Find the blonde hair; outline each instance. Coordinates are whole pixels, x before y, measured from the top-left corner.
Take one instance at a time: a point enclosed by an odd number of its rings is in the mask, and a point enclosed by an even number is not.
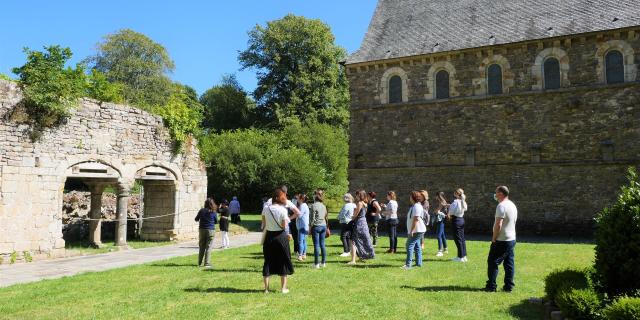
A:
[[[391,200],[396,200],[397,198],[396,193],[393,191],[389,191],[387,194]]]
[[[466,200],[466,195],[464,194],[464,190],[461,188],[459,188],[455,190],[455,194],[456,192],[461,198],[465,198]]]
[[[420,192],[423,196],[424,197],[424,201],[428,201],[429,200],[429,196],[427,191],[425,190],[420,190]]]
[[[352,203],[354,202],[354,198],[350,193],[346,193],[343,197],[343,200],[348,203]]]

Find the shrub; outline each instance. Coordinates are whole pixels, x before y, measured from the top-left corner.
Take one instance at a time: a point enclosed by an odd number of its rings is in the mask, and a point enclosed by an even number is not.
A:
[[[640,298],[634,297],[622,297],[611,304],[604,309],[603,314],[605,319],[612,320],[640,320]]]
[[[0,80],[11,81],[16,81],[7,75],[2,73],[0,73],[0,74]]]
[[[564,289],[586,289],[590,287],[590,269],[563,269],[561,270],[556,270],[552,272],[545,277],[545,291],[547,298],[553,301],[557,304],[557,295]]]
[[[640,181],[634,169],[630,167],[628,176],[629,184],[622,187],[617,200],[612,206],[604,209],[596,218],[596,237],[595,280],[597,290],[608,295],[609,299],[624,295],[634,295],[640,288],[640,277],[638,273],[640,262]]]
[[[190,135],[198,135],[200,131],[200,124],[202,120],[202,109],[200,104],[196,101],[190,105],[191,100],[187,95],[182,88],[177,88],[165,105],[155,107],[151,110],[162,117],[170,132],[172,137],[176,142],[177,150],[180,150],[182,146]]]
[[[566,317],[577,320],[585,320],[598,319],[601,309],[601,300],[597,293],[592,289],[577,289],[564,287],[557,295],[556,300],[558,306]]]
[[[32,123],[32,139],[37,139],[43,129],[59,123],[70,114],[70,109],[76,107],[79,99],[83,96],[85,88],[85,81],[84,68],[79,64],[74,68],[64,66],[72,56],[71,49],[58,46],[45,47],[45,52],[33,51],[25,48],[24,52],[27,54],[27,62],[22,66],[12,70],[19,77],[18,81],[23,91],[26,110]]]
[[[123,88],[124,88],[123,84],[109,82],[105,74],[93,68],[87,80],[87,96],[94,99],[105,102],[122,103],[124,102]]]

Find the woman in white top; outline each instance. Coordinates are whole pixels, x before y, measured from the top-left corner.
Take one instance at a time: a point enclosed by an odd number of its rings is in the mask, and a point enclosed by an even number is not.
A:
[[[354,201],[353,195],[346,193],[343,198],[345,203],[342,208],[338,215],[338,218],[341,225],[341,233],[340,237],[343,247],[343,253],[339,255],[342,257],[346,257],[350,255],[351,247],[350,249],[351,231],[352,228],[348,225],[353,216],[356,205]]]
[[[424,197],[419,191],[412,191],[410,198],[412,205],[407,216],[407,242],[406,249],[407,253],[405,265],[402,268],[406,270],[411,268],[412,262],[412,253],[415,253],[416,262],[416,266],[421,267],[422,265],[422,250],[420,242],[426,230],[426,226],[424,222],[424,210],[422,204]]]
[[[464,214],[467,209],[466,197],[464,193],[463,189],[459,188],[454,191],[455,200],[451,204],[449,208],[448,214],[452,221],[454,239],[457,249],[457,257],[453,259],[453,261],[462,262],[467,262],[467,257],[466,242],[464,232],[464,227],[465,223],[464,218]]]
[[[287,276],[293,274],[294,270],[291,260],[291,254],[289,244],[291,237],[286,230],[289,222],[288,211],[285,206],[287,202],[286,194],[280,187],[273,192],[272,204],[264,207],[262,213],[262,224],[265,229],[265,235],[263,245],[264,262],[263,269],[264,289],[267,294],[269,291],[269,279],[272,274],[277,274],[281,276],[281,287],[282,293],[288,293],[287,282]],[[291,217],[296,218],[298,214],[297,210]]]
[[[397,227],[399,223],[398,218],[397,212],[398,208],[398,204],[396,200],[396,194],[394,191],[390,191],[387,193],[387,197],[388,203],[383,205],[384,210],[383,213],[389,226],[389,235],[390,245],[389,250],[385,251],[388,253],[396,253],[397,249]]]
[[[298,240],[297,243],[299,247],[295,249],[298,253],[298,260],[302,261],[306,259],[306,248],[307,250],[306,236],[310,233],[309,226],[309,215],[310,211],[307,202],[307,198],[306,194],[302,193],[302,194],[297,195],[297,205],[300,212],[300,216],[296,220],[296,224]]]

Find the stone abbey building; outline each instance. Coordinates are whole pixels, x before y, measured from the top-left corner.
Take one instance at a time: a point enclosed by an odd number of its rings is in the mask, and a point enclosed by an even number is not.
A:
[[[16,83],[0,80],[0,258],[0,262],[8,263],[11,255],[20,259],[29,255],[60,255],[65,249],[62,228],[63,191],[66,182],[72,181],[86,185],[91,190],[91,207],[89,229],[90,242],[97,246],[101,246],[101,198],[106,186],[117,189],[117,212],[116,245],[127,247],[127,208],[132,186],[136,180],[143,186],[143,216],[146,217],[140,231],[140,238],[147,240],[161,240],[197,238],[198,226],[193,219],[206,198],[207,179],[205,168],[193,143],[187,145],[183,153],[175,154],[173,142],[160,117],[132,107],[83,99],[80,105],[61,126],[46,130],[38,142],[33,142],[27,133],[29,127],[10,116],[22,99],[22,94]]]
[[[592,233],[594,214],[613,201],[620,186],[625,183],[627,168],[640,163],[640,5],[633,0],[380,0],[360,49],[347,59],[346,67],[351,89],[350,189],[364,188],[382,194],[395,189],[401,196],[401,210],[407,207],[409,190],[427,188],[431,194],[444,190],[449,198],[456,187],[464,188],[468,198],[467,229],[490,233],[495,207],[493,193],[497,185],[507,184],[520,211],[518,229],[529,233],[570,235]]]

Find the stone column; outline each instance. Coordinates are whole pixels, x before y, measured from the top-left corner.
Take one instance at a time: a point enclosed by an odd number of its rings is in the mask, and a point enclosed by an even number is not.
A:
[[[93,220],[96,219],[101,219],[102,215],[101,208],[102,210],[102,197],[104,189],[104,185],[100,184],[91,184],[89,186],[91,193],[90,211],[89,215],[90,219],[92,219],[89,223],[89,238],[91,245],[97,248],[102,247],[101,236],[101,220]]]
[[[116,236],[116,240],[115,245],[122,248],[127,248],[127,221],[128,213],[127,215],[128,204],[130,196],[130,187],[122,183],[118,183],[117,208],[117,219]]]

